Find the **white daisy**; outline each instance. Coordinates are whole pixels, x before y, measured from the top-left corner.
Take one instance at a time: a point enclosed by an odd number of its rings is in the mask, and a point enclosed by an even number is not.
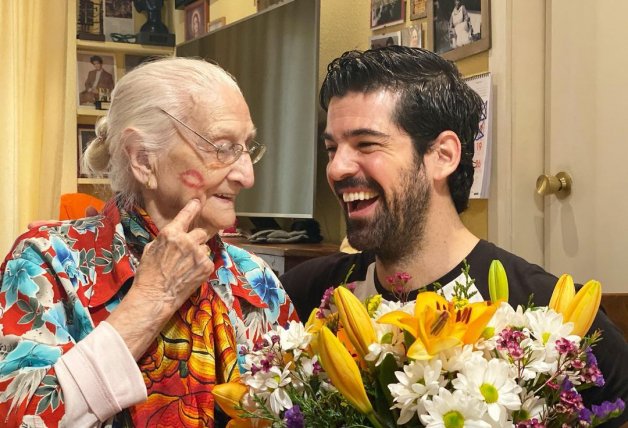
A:
[[[414,361],[403,367],[403,372],[398,371],[394,373],[400,383],[390,384],[388,387],[394,400],[395,404],[392,408],[397,408],[401,410],[397,423],[401,425],[409,421],[415,414],[420,415],[425,412],[424,400],[429,396],[437,394],[440,386],[444,386],[445,382],[441,375],[442,364],[439,360],[434,359],[427,361]]]
[[[441,388],[438,395],[432,398],[434,399],[425,401],[425,406],[427,413],[420,416],[421,422],[428,428],[491,428],[491,425],[482,419],[484,411],[478,401],[466,395],[462,391],[457,390],[452,393],[444,388]]]
[[[453,373],[462,370],[466,362],[485,361],[482,351],[474,351],[473,345],[465,345],[462,347],[457,346],[444,351],[439,354],[439,358],[442,362],[444,371]]]
[[[299,351],[305,350],[311,341],[312,335],[311,333],[307,332],[303,324],[295,321],[291,321],[286,329],[278,326],[278,332],[280,339],[280,346],[283,351],[288,351],[292,350]],[[301,352],[295,352],[295,357],[297,359]]]
[[[292,403],[287,393],[283,388],[292,382],[289,369],[290,364],[289,363],[283,371],[278,367],[274,366],[268,371],[274,375],[266,379],[265,386],[269,391],[272,391],[268,399],[271,409],[276,415],[279,415],[281,411],[292,407]]]
[[[510,412],[520,410],[521,404],[519,394],[521,387],[510,377],[510,365],[505,361],[498,359],[475,361],[465,364],[464,368],[452,382],[455,389],[460,390],[472,397],[486,404],[488,414],[493,421],[499,423],[499,426],[503,426]]]

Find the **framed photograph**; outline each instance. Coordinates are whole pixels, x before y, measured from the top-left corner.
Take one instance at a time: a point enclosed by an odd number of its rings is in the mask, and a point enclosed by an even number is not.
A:
[[[427,8],[428,14],[428,38],[428,48],[449,60],[457,60],[490,49],[490,0],[428,0]]]
[[[185,40],[191,40],[199,37],[207,33],[207,24],[209,16],[207,1],[205,0],[198,0],[185,7]]]
[[[112,41],[130,40],[134,41],[135,37],[134,24],[132,12],[133,5],[131,0],[104,0],[105,7],[104,12],[103,27],[105,35],[107,41]]]
[[[371,29],[376,29],[396,24],[403,23],[405,18],[405,0],[371,0]]]
[[[401,31],[401,41],[403,46],[418,48],[422,48],[422,29],[420,24],[416,24],[409,27],[405,28]]]
[[[410,0],[410,20],[416,20],[421,18],[425,18],[427,15],[427,0]]]
[[[89,174],[87,174],[82,165],[82,161],[83,155],[86,149],[90,142],[96,138],[95,127],[92,125],[78,125],[77,130],[77,169],[79,177],[89,177]]]
[[[104,54],[99,52],[77,51],[77,83],[78,105],[86,107],[96,107],[96,102],[110,102],[110,97],[116,81],[116,69],[115,56],[110,54]]]
[[[226,17],[222,16],[222,17],[216,19],[209,22],[208,27],[208,32],[211,32],[216,30],[226,25]]]
[[[375,35],[370,38],[370,48],[373,49],[394,45],[401,45],[401,31],[396,31],[398,32],[393,32],[381,35]]]

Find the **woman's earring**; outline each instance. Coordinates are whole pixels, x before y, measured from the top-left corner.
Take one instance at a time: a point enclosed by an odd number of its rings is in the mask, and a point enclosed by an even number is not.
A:
[[[154,178],[151,174],[151,176],[149,176],[147,181],[146,184],[146,188],[150,190],[155,189],[156,187],[156,183],[154,182]]]

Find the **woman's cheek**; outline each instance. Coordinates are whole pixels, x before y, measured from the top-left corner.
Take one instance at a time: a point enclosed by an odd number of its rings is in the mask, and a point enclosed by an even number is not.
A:
[[[198,170],[190,169],[183,172],[178,176],[180,180],[183,185],[191,189],[197,190],[203,188],[205,185],[205,181],[203,175]]]

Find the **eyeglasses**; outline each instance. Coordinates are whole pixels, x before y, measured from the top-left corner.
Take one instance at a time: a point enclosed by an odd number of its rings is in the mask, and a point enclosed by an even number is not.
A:
[[[266,151],[266,146],[263,145],[254,140],[247,144],[247,148],[246,151],[243,145],[236,143],[226,143],[218,146],[210,141],[199,133],[183,122],[160,107],[159,109],[168,116],[203,140],[205,142],[214,148],[210,149],[198,143],[195,144],[198,149],[206,153],[210,153],[215,152],[218,161],[226,165],[229,165],[235,163],[243,153],[248,153],[250,157],[252,164],[255,164],[262,158]]]

